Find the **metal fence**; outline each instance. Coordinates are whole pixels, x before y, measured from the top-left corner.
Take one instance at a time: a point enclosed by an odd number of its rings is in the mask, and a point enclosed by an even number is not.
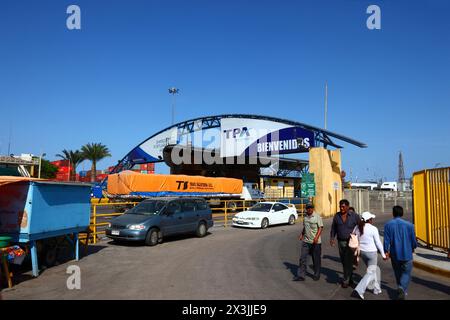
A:
[[[85,243],[87,238],[89,243],[96,243],[100,238],[104,237],[106,228],[112,218],[122,215],[125,211],[139,203],[140,202],[111,202],[94,200],[91,204],[91,213],[90,232],[84,235],[80,235],[80,239]],[[234,215],[249,208],[259,201],[278,201],[284,203],[291,203],[296,207],[300,217],[305,213],[305,205],[301,199],[291,198],[293,199],[284,198],[280,199],[243,200],[208,200],[209,205],[210,205],[215,226],[221,226],[226,227],[230,226]]]
[[[450,251],[450,167],[437,169],[425,170],[414,173],[413,177],[414,199],[414,220],[416,237],[431,247],[436,247],[445,249]]]
[[[350,206],[355,208],[356,212],[361,213],[365,211],[369,211],[375,214],[390,213],[392,212],[392,207],[396,205],[402,206],[407,211],[412,210],[412,192],[410,191],[401,192],[389,191],[376,191],[356,189],[346,189],[344,192],[344,198],[350,202]]]

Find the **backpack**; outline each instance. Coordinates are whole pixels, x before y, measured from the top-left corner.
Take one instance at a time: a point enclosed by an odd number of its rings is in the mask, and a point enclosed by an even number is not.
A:
[[[357,250],[359,247],[359,243],[358,236],[356,234],[352,233],[351,235],[350,233],[350,237],[348,245],[353,251]]]
[[[351,234],[350,233],[350,237],[348,245],[351,250],[354,251],[354,255],[356,256],[356,262],[360,261],[359,260],[360,249],[359,248],[359,240],[358,236],[355,233],[355,231],[357,227],[355,227],[355,228]]]

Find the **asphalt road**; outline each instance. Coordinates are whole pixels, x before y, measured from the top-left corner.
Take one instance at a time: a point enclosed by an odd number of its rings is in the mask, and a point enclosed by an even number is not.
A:
[[[123,246],[104,241],[90,247],[90,254],[77,262],[70,262],[45,270],[37,279],[32,279],[28,273],[20,277],[20,282],[14,288],[2,290],[3,299],[217,299],[327,299],[355,299],[351,297],[352,288],[342,289],[338,283],[342,271],[337,248],[328,246],[328,237],[331,220],[326,218],[322,252],[322,277],[317,282],[308,277],[305,282],[293,282],[292,278],[297,269],[300,244],[297,238],[301,225],[271,227],[265,230],[255,230],[232,228],[213,228],[205,238],[187,237],[172,238],[155,247],[136,245]],[[428,273],[415,268],[407,299],[450,299],[450,279]],[[379,262],[382,274],[382,294],[376,296],[367,291],[366,300],[391,299],[395,297],[395,281],[390,262],[384,262],[380,257]],[[66,286],[67,277],[66,268],[73,264],[80,266],[81,272],[81,290],[69,290]],[[380,226],[391,217],[390,215],[379,215],[376,220]],[[362,275],[365,269],[361,264],[356,273]]]

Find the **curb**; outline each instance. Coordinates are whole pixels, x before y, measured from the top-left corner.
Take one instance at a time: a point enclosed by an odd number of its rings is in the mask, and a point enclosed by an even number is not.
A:
[[[425,271],[435,274],[439,274],[439,275],[450,278],[450,271],[436,267],[432,266],[431,265],[416,261],[413,261],[413,265],[418,268]]]

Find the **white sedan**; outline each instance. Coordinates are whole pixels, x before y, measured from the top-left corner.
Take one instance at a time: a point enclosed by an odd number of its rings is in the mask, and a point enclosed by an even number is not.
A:
[[[283,224],[287,224],[291,225],[294,224],[298,217],[297,210],[293,204],[285,204],[277,202],[261,202],[256,204],[247,210],[236,214],[233,218],[233,226],[253,228],[260,228],[265,229],[270,225]]]

